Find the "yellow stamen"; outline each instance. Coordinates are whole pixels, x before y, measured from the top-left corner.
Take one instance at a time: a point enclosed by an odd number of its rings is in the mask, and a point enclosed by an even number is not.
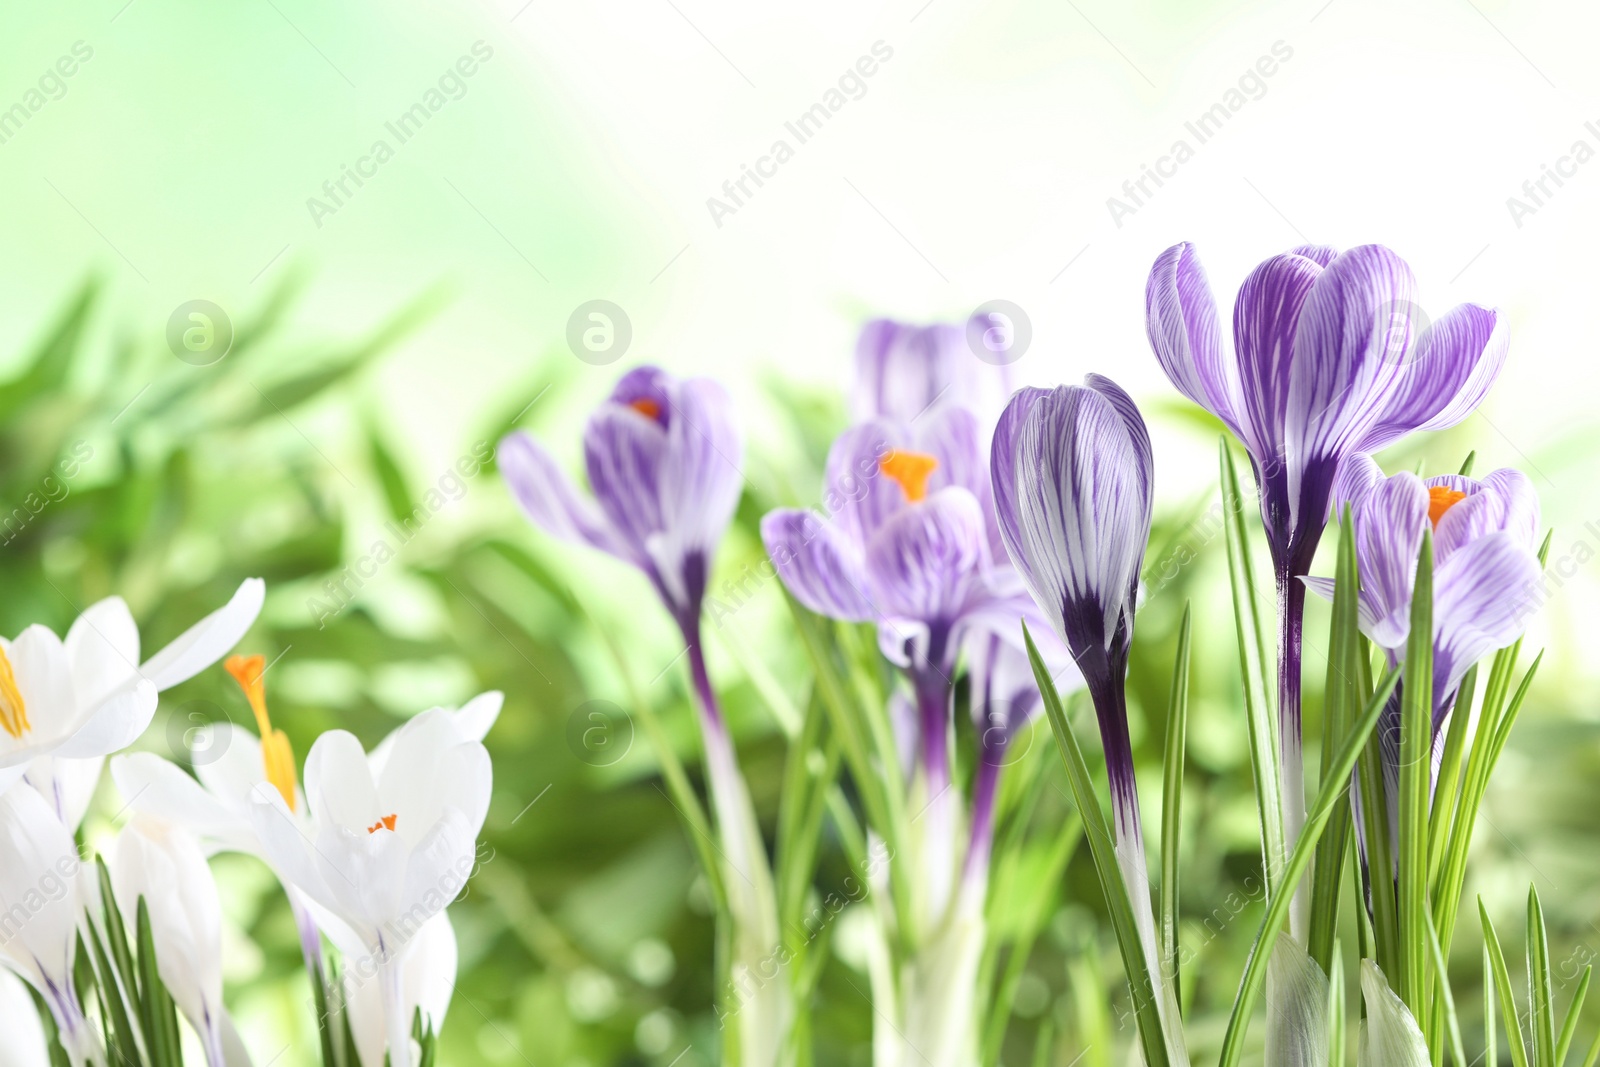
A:
[[[27,714],[25,701],[21,694],[16,682],[13,668],[4,648],[0,648],[0,725],[11,737],[20,739],[31,727]]]
[[[659,418],[661,410],[660,404],[650,398],[640,398],[628,403],[629,407],[653,420]]]
[[[882,457],[878,466],[882,472],[900,485],[908,501],[915,502],[923,500],[927,495],[927,485],[929,478],[939,465],[937,458],[929,454],[911,451],[891,450]]]
[[[1429,488],[1429,518],[1432,525],[1436,528],[1445,513],[1453,506],[1465,498],[1468,494],[1442,486],[1434,486]]]
[[[382,828],[394,832],[397,821],[397,814],[390,814],[380,818],[380,820],[368,829],[369,834],[373,834]]]
[[[262,743],[262,754],[266,780],[277,789],[292,813],[296,808],[297,777],[292,746],[284,732],[273,728],[266,705],[263,673],[266,661],[262,655],[233,655],[223,665],[243,691],[255,716]]]

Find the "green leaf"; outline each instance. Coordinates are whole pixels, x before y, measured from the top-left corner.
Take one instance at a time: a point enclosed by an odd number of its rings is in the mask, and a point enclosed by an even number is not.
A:
[[[1446,1034],[1450,1042],[1449,1047],[1457,1067],[1470,1067],[1464,1049],[1456,1006],[1448,975],[1448,969],[1431,915],[1426,925],[1431,960],[1438,989],[1440,993],[1446,1025]]]
[[[1399,678],[1398,671],[1391,670],[1380,684],[1332,764],[1330,775],[1320,784],[1318,795],[1286,868],[1278,895],[1269,899],[1267,911],[1252,947],[1230,1017],[1219,1060],[1219,1067],[1235,1067],[1242,1052],[1250,1014],[1263,985],[1270,953],[1266,946],[1273,944],[1288,915],[1294,889],[1309,865],[1320,837],[1335,807],[1344,800],[1355,764]]]
[[[1264,873],[1269,900],[1276,895],[1286,855],[1278,729],[1268,677],[1268,645],[1261,619],[1244,518],[1245,504],[1232,451],[1225,436],[1219,441],[1225,537],[1249,732],[1251,759],[1261,831]]]
[[[414,512],[414,506],[402,469],[384,442],[376,425],[368,425],[367,430],[369,456],[390,517],[395,520],[410,519]]]
[[[1491,965],[1493,983],[1498,992],[1501,1012],[1511,1049],[1514,1067],[1529,1067],[1528,1055],[1502,949],[1481,896],[1478,901],[1485,945]],[[1491,1014],[1486,1007],[1486,1015]]]
[[[1476,459],[1476,451],[1474,450],[1469,452],[1459,471],[1459,475],[1463,477],[1470,476],[1472,470]]]
[[[1432,536],[1425,531],[1417,563],[1406,652],[1400,714],[1398,922],[1401,965],[1396,992],[1417,1020],[1427,1017],[1427,938],[1422,928],[1427,921],[1428,821],[1432,763],[1433,629]]]
[[[1353,518],[1347,506],[1341,523],[1324,700],[1321,776],[1325,782],[1332,761],[1357,714],[1369,699],[1363,667],[1365,654],[1359,627],[1359,576],[1356,555]],[[1307,946],[1310,956],[1325,972],[1331,965],[1332,946],[1337,935],[1339,908],[1351,818],[1349,806],[1340,806],[1333,814],[1315,856]]]
[[[1327,1021],[1329,1038],[1329,1067],[1345,1067],[1346,1056],[1345,1049],[1347,1025],[1346,1016],[1343,961],[1339,943],[1336,939],[1332,948],[1329,976]]]
[[[1569,1005],[1557,1044],[1554,1063],[1558,1066],[1565,1062],[1572,1043],[1593,974],[1593,967],[1590,965],[1585,967],[1576,990]]]
[[[1530,1010],[1535,1050],[1535,1062],[1541,1067],[1557,1067],[1558,1062],[1555,1057],[1556,1029],[1547,935],[1542,909],[1536,888],[1530,886],[1527,908],[1527,950],[1531,1001]]]
[[[1163,765],[1160,909],[1162,964],[1172,981],[1174,997],[1181,1000],[1180,989],[1178,932],[1180,847],[1183,784],[1189,695],[1191,607],[1186,603],[1180,626],[1167,719],[1167,729]]]
[[[1115,931],[1133,999],[1137,1025],[1146,1067],[1169,1067],[1170,1061],[1163,1024],[1158,1010],[1161,994],[1153,976],[1115,850],[1116,846],[1094,788],[1092,778],[1049,671],[1024,623],[1023,630],[1027,649],[1041,697],[1060,750]]]

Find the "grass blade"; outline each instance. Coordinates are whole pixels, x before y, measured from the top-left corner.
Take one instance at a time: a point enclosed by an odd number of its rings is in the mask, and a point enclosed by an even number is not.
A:
[[[1191,618],[1190,606],[1186,604],[1180,627],[1167,720],[1167,730],[1163,767],[1160,909],[1162,964],[1173,983],[1174,994],[1181,1004],[1178,935],[1179,857],[1183,785],[1189,694]]]
[[[1448,976],[1448,970],[1439,940],[1430,915],[1426,926],[1431,959],[1443,1006],[1447,1036],[1450,1042],[1449,1049],[1457,1067],[1470,1067],[1466,1057],[1460,1029],[1459,1018]]]
[[[1527,908],[1527,950],[1529,977],[1531,1022],[1534,1035],[1535,1061],[1538,1067],[1558,1067],[1555,1056],[1556,1038],[1555,1015],[1546,929],[1541,905],[1536,889],[1530,886]]]
[[[1485,946],[1490,961],[1493,984],[1498,992],[1502,1016],[1508,1036],[1514,1067],[1529,1067],[1528,1054],[1501,946],[1481,897],[1478,902]],[[1486,1015],[1492,1014],[1486,1003]]]
[[[1401,964],[1396,991],[1419,1023],[1427,1017],[1427,937],[1422,928],[1427,920],[1428,822],[1432,760],[1433,627],[1432,622],[1432,537],[1425,532],[1417,564],[1404,669],[1405,684],[1401,694],[1399,792],[1399,850],[1397,923]]]
[[[1570,1050],[1583,1004],[1584,1004],[1594,969],[1590,964],[1584,970],[1567,1012],[1556,1047],[1555,1060],[1557,1067],[1564,1063]]]
[[[1232,451],[1225,437],[1220,441],[1220,453],[1225,539],[1249,732],[1251,760],[1261,829],[1264,873],[1269,900],[1276,895],[1286,856],[1278,728],[1267,673],[1271,661],[1261,619],[1244,518],[1244,500]]]
[[[1269,899],[1267,911],[1253,945],[1228,1024],[1219,1061],[1219,1067],[1236,1067],[1243,1049],[1249,1016],[1264,983],[1270,948],[1289,913],[1293,889],[1309,865],[1320,837],[1335,807],[1342,803],[1350,785],[1351,773],[1381,714],[1385,703],[1398,682],[1399,672],[1391,670],[1382,681],[1333,762],[1330,775],[1320,784],[1318,796],[1292,854],[1278,895]]]
[[[1343,964],[1339,944],[1336,939],[1332,948],[1329,983],[1328,1020],[1330,1051],[1328,1063],[1330,1067],[1345,1067],[1346,1057],[1345,1047],[1347,1030]]]
[[[1024,623],[1025,642],[1045,710],[1054,731],[1103,890],[1132,993],[1138,1030],[1147,1067],[1169,1067],[1170,1062],[1162,1023],[1157,1006],[1161,998],[1147,958],[1115,851],[1115,844],[1086,763],[1051,676]]]

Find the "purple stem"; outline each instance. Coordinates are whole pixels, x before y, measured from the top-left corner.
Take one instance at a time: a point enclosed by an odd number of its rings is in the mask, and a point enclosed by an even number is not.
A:
[[[970,841],[965,864],[966,873],[971,875],[980,864],[987,865],[991,849],[994,829],[995,805],[1006,745],[1002,744],[994,746],[984,746],[974,777],[972,815]]]
[[[1303,746],[1302,733],[1302,661],[1303,627],[1306,589],[1294,567],[1281,567],[1277,569],[1278,626],[1278,676],[1280,743],[1280,753],[1286,765],[1291,760],[1300,760]],[[1303,805],[1304,797],[1293,798]]]
[[[694,691],[702,714],[702,728],[708,731],[725,729],[718,700],[710,680],[704,656],[700,621],[697,615],[680,624],[688,649],[689,661]]]

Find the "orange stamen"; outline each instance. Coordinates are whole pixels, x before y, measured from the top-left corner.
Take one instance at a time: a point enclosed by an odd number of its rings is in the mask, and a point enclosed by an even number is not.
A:
[[[368,828],[369,835],[378,832],[381,828],[394,832],[397,821],[397,814],[390,814],[382,817],[377,823]]]
[[[1432,525],[1435,529],[1445,513],[1453,506],[1465,498],[1468,494],[1442,486],[1434,486],[1429,488],[1429,518]]]
[[[930,475],[939,467],[937,458],[929,454],[911,451],[891,450],[883,456],[879,463],[880,471],[899,484],[909,502],[922,501],[927,495],[927,485]]]
[[[627,406],[653,420],[658,419],[661,411],[660,403],[648,398],[639,398],[630,402]]]
[[[13,738],[20,739],[31,727],[27,714],[25,701],[21,694],[16,682],[13,668],[4,648],[0,648],[0,727]]]
[[[255,716],[260,734],[265,777],[279,792],[292,813],[296,808],[297,777],[292,746],[284,732],[272,727],[265,699],[264,678],[265,660],[262,655],[233,655],[223,665],[243,691]]]

